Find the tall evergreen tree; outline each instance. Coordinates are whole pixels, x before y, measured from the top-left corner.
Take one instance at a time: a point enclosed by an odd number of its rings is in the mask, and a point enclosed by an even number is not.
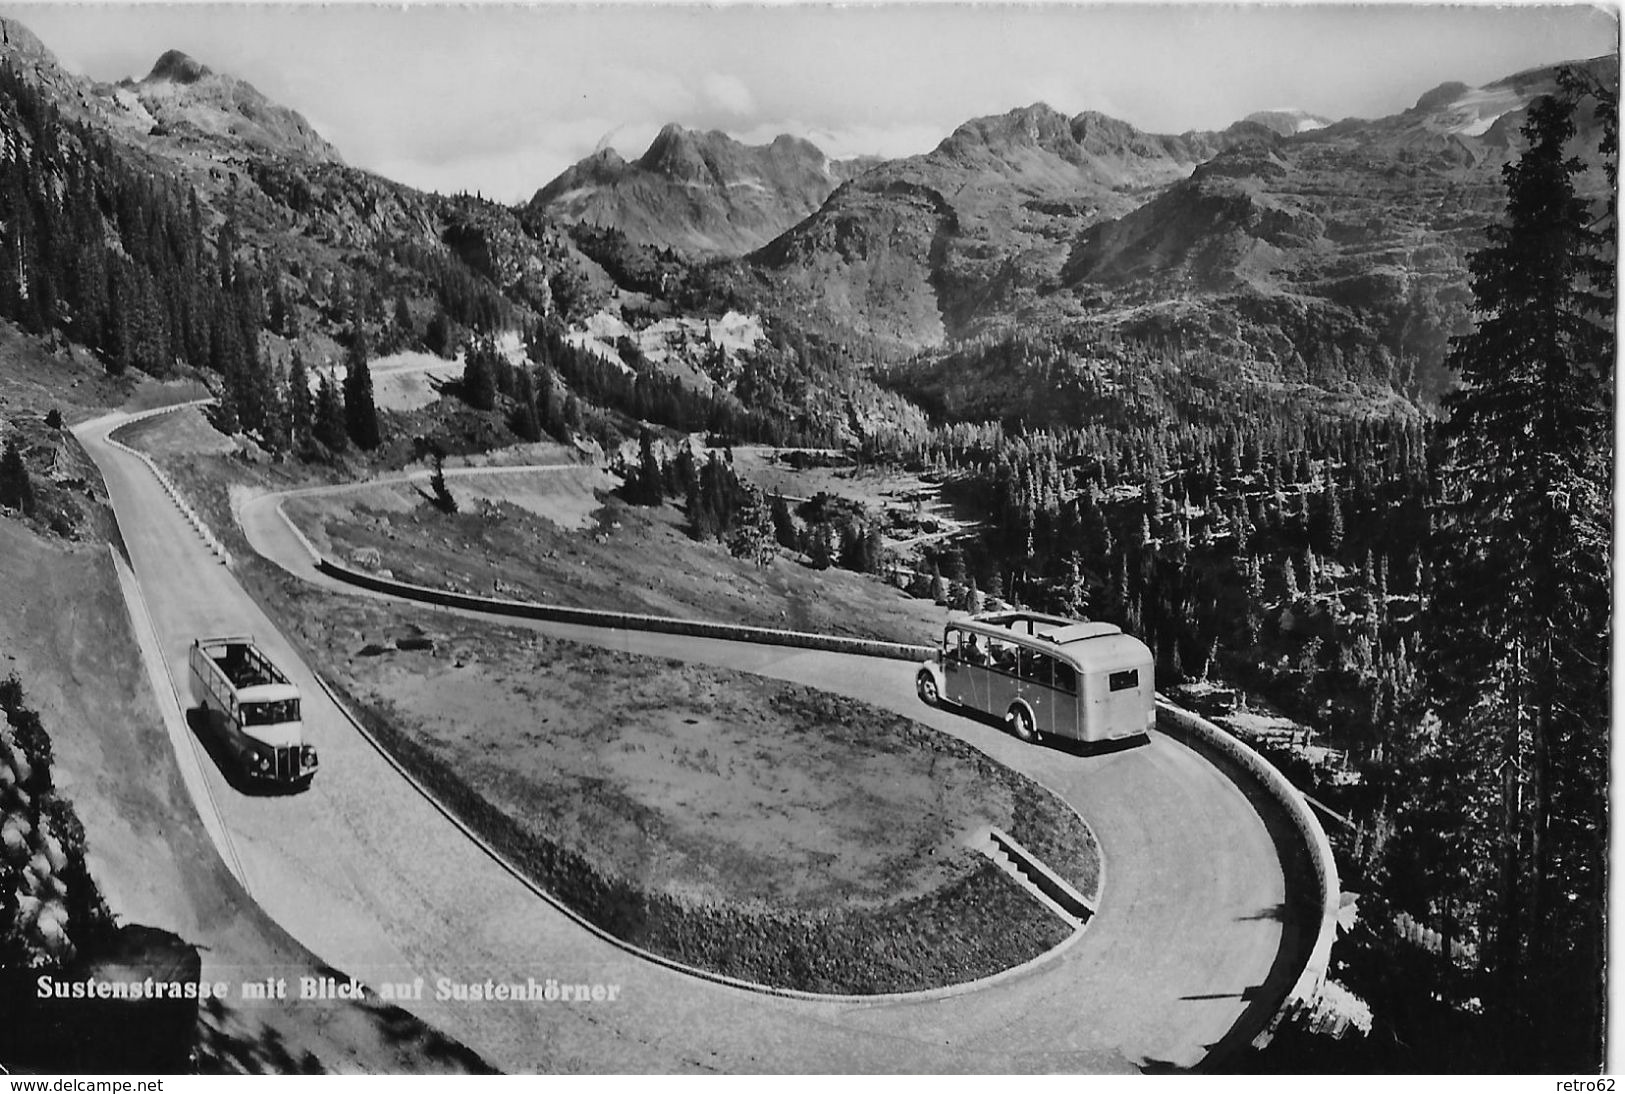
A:
[[[300,352],[296,347],[291,356],[288,374],[286,403],[291,446],[296,450],[302,447],[310,437],[313,422],[314,410],[310,388],[309,375]]]
[[[515,389],[515,408],[511,417],[511,426],[520,437],[529,442],[539,441],[542,436],[542,427],[536,404],[535,389],[529,367],[521,367],[516,370]]]
[[[344,415],[346,431],[353,442],[363,450],[375,449],[382,441],[374,397],[369,360],[369,345],[363,328],[358,326],[354,329],[346,363],[347,367],[343,390]]]
[[[324,373],[320,379],[315,400],[311,435],[330,450],[340,452],[348,447],[348,441],[343,400],[330,374]]]
[[[780,491],[775,490],[771,503],[771,517],[777,542],[782,546],[793,551],[798,548],[799,535],[797,526],[789,504]]]
[[[34,507],[34,494],[32,484],[15,439],[8,439],[0,459],[0,504],[21,510],[24,514],[32,514]]]
[[[1600,1064],[1609,682],[1613,316],[1612,176],[1603,223],[1576,187],[1584,167],[1571,153],[1577,101],[1568,94],[1540,99],[1527,111],[1525,154],[1504,169],[1508,216],[1469,263],[1482,322],[1474,333],[1455,341],[1449,363],[1461,376],[1443,425],[1428,654],[1428,693],[1440,725],[1437,752],[1460,759],[1465,789],[1455,824],[1478,834],[1494,855],[1438,864],[1441,874],[1460,869],[1477,874],[1490,899],[1476,909],[1487,962],[1498,983],[1491,1004],[1507,1071],[1593,1069]]]
[[[465,350],[465,366],[461,383],[461,393],[464,400],[477,409],[490,410],[495,407],[498,388],[493,358],[495,349],[489,347],[487,340],[481,339],[469,343]]]

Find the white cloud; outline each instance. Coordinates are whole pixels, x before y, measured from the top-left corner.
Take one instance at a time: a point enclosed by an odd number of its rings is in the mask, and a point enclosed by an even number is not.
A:
[[[755,98],[744,82],[735,76],[710,71],[703,79],[702,91],[707,104],[731,115],[744,116],[753,113],[755,109]]]
[[[844,159],[865,155],[876,155],[892,158],[927,153],[949,134],[952,128],[928,123],[901,123],[893,125],[857,123],[841,126],[813,125],[794,118],[772,121],[764,121],[731,135],[743,143],[755,145],[768,143],[780,134],[786,133],[808,139],[832,159]]]

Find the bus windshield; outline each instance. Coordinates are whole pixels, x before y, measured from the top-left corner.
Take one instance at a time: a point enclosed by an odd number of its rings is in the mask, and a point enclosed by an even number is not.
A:
[[[266,702],[250,702],[241,704],[240,710],[243,726],[264,726],[298,721],[300,717],[299,700],[289,699],[280,701]]]

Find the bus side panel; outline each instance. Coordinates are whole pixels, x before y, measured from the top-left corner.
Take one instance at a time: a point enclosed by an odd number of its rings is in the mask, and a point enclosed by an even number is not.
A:
[[[1079,670],[1079,741],[1095,742],[1104,739],[1105,712],[1103,699],[1106,688],[1105,677],[1101,673]]]
[[[963,706],[974,706],[976,688],[972,678],[982,670],[950,657],[942,662],[945,695],[950,701]]]
[[[194,647],[191,653],[190,673],[192,696],[205,727],[211,731],[218,730],[222,711],[216,692],[217,683],[213,674],[213,665],[204,651]]]
[[[202,648],[193,647],[190,658],[192,693],[205,729],[227,743],[235,744],[225,691],[226,685],[216,664]]]
[[[1078,695],[1056,688],[1049,691],[1048,696],[1051,704],[1051,716],[1052,731],[1056,736],[1080,740],[1085,739],[1082,715],[1083,705]]]
[[[984,669],[981,674],[986,679],[985,701],[979,704],[983,710],[1001,720],[1020,693],[1017,677],[1001,671]]]

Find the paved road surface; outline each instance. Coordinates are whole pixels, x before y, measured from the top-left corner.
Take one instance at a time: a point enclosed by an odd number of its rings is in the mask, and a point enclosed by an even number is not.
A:
[[[825,688],[899,710],[968,741],[1052,788],[1075,806],[1098,834],[1106,860],[1100,911],[1076,945],[1023,975],[947,1000],[857,1004],[784,999],[711,983],[635,959],[571,921],[484,855],[382,759],[329,702],[269,619],[190,528],[143,463],[107,443],[114,419],[80,426],[79,437],[102,470],[168,669],[185,693],[187,645],[195,635],[252,632],[302,690],[308,734],[322,752],[322,769],[308,793],[292,798],[243,796],[206,763],[203,774],[251,893],[268,913],[321,958],[371,984],[445,975],[457,980],[553,978],[621,985],[616,1004],[419,1002],[404,1005],[506,1070],[891,1072],[990,1071],[1108,1071],[1197,1065],[1228,1033],[1232,1042],[1264,1021],[1293,979],[1283,960],[1299,928],[1284,909],[1284,872],[1265,824],[1235,784],[1189,749],[1159,734],[1137,749],[1091,758],[1022,745],[991,727],[921,706],[912,694],[912,668],[901,662],[707,640],[536,623],[547,634],[634,651],[731,666]],[[326,584],[267,500],[246,506],[241,517],[254,548],[306,580]]]

